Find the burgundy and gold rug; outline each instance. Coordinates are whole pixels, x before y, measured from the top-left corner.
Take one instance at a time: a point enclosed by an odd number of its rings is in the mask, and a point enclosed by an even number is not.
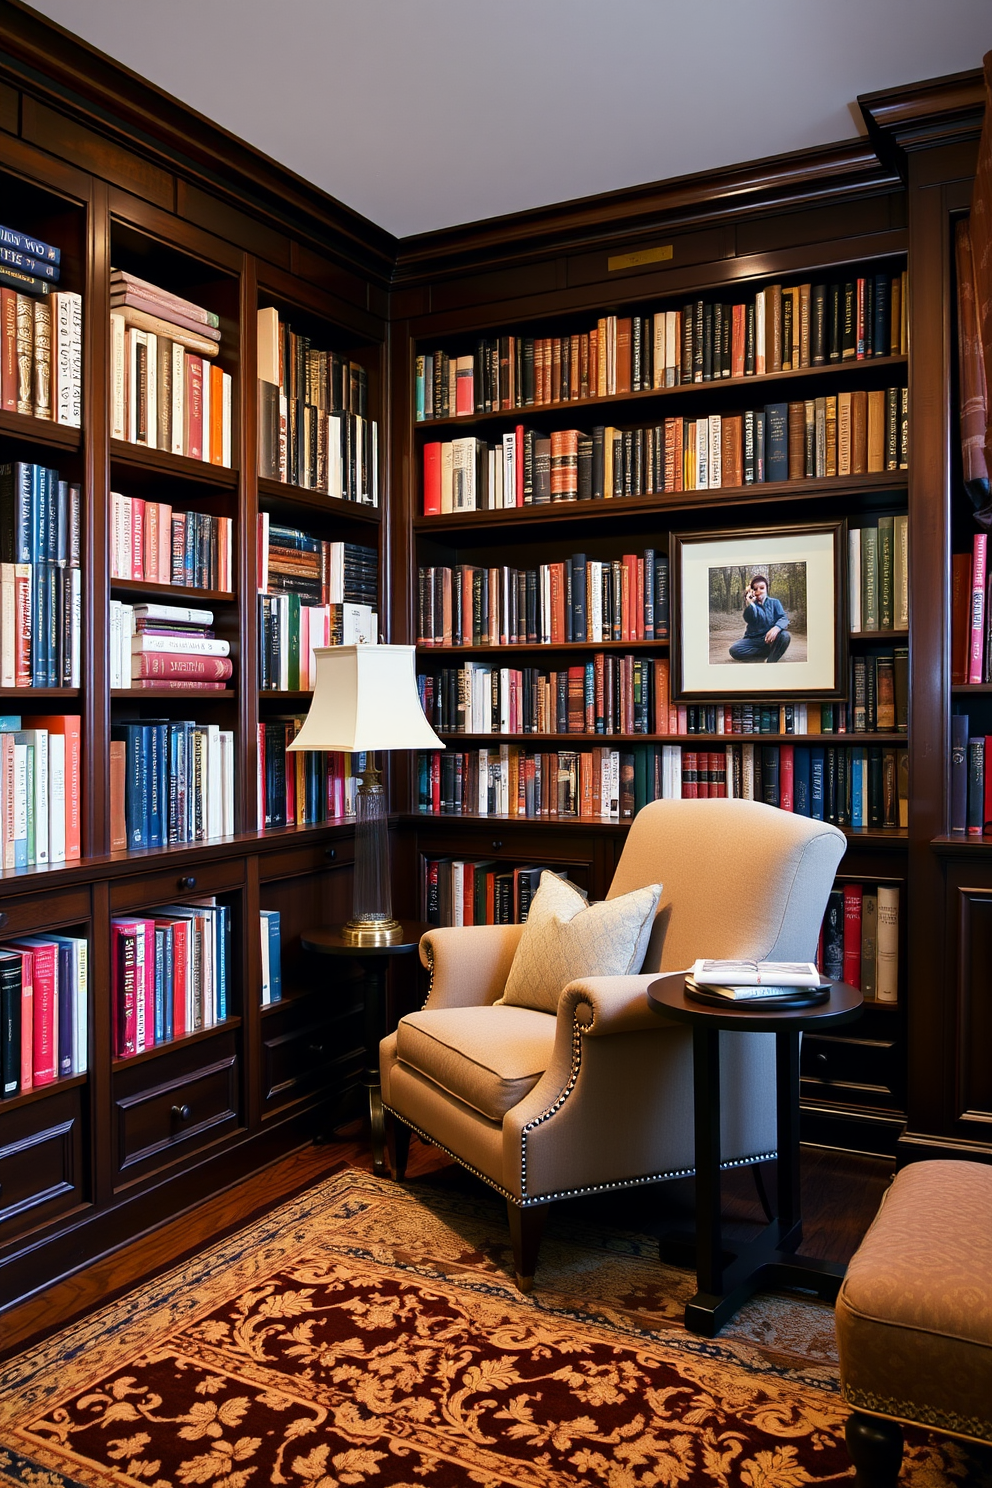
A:
[[[788,1488],[850,1480],[832,1346],[832,1313],[818,1302],[755,1300],[717,1341],[689,1336],[678,1319],[694,1279],[658,1263],[655,1239],[564,1218],[544,1242],[537,1291],[524,1298],[509,1280],[505,1213],[498,1199],[426,1181],[402,1186],[347,1169],[156,1280],[0,1367],[0,1482],[22,1488],[203,1485],[207,1488],[334,1488],[344,1484],[383,1488],[552,1488],[596,1484],[608,1488]],[[910,1488],[971,1488],[992,1480],[960,1446],[914,1432],[901,1479]]]

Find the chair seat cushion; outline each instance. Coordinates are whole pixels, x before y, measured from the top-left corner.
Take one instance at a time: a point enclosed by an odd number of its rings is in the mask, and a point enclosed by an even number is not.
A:
[[[898,1173],[873,1224],[851,1262],[837,1301],[837,1331],[844,1396],[851,1404],[983,1440],[992,1440],[992,1166],[962,1161],[933,1161],[914,1163]]]
[[[424,1010],[401,1018],[397,1031],[397,1058],[454,1097],[497,1122],[533,1088],[549,1064],[554,1046],[556,1019],[545,1012],[498,1006]]]

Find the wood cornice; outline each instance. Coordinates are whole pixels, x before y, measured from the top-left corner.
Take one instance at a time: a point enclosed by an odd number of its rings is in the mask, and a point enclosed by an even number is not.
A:
[[[722,170],[699,173],[400,239],[393,284],[410,286],[456,273],[526,261],[587,246],[601,248],[622,243],[632,245],[649,234],[727,222],[757,213],[790,210],[892,189],[901,179],[892,167],[882,163],[869,140],[857,139],[751,162]]]
[[[0,76],[125,148],[185,177],[230,205],[283,231],[287,229],[352,269],[388,286],[395,257],[395,237],[196,111],[17,0],[0,0]]]
[[[982,69],[968,71],[862,95],[858,100],[872,142],[881,157],[905,178],[908,170],[906,155],[910,152],[974,140],[980,135],[984,114],[984,85]]]

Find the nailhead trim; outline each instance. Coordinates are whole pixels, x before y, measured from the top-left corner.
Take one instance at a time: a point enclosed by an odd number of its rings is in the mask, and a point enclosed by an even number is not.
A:
[[[933,1408],[919,1402],[908,1402],[845,1385],[842,1389],[842,1396],[850,1405],[876,1414],[921,1424],[934,1429],[981,1442],[992,1442],[992,1421],[976,1416],[966,1416]]]

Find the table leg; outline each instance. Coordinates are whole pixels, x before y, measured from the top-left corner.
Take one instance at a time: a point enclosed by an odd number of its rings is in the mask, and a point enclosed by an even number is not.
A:
[[[723,1249],[721,1229],[720,1102],[719,1032],[707,1027],[696,1027],[693,1032],[696,1224],[697,1274],[701,1291],[715,1295],[721,1291],[723,1275]]]
[[[386,1032],[386,978],[387,964],[384,958],[362,958],[361,963],[364,976],[364,1021],[365,1067],[363,1078],[368,1094],[373,1171],[377,1175],[384,1175],[387,1171],[385,1156],[385,1127],[381,1093],[379,1061],[379,1045]]]
[[[800,1174],[800,1143],[799,1122],[800,1100],[799,1031],[776,1032],[776,1059],[778,1215],[781,1235],[779,1246],[784,1249],[796,1249],[802,1238]]]

